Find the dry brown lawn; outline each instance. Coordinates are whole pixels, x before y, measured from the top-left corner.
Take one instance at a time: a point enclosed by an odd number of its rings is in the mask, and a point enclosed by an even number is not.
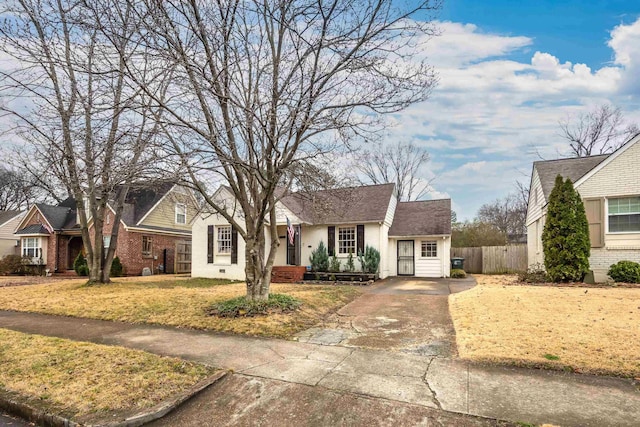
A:
[[[183,361],[179,359],[158,356],[135,350],[21,333],[0,328],[0,388],[12,392],[62,415],[77,420],[99,418],[108,411],[125,412],[135,412],[152,406],[192,386],[213,372],[212,368]]]
[[[516,280],[515,276],[489,276],[475,275],[479,285],[468,291],[449,296],[449,305],[457,336],[458,351],[462,358],[478,361],[566,369],[587,373],[640,377],[640,289],[560,287],[544,286],[508,286]]]
[[[32,312],[135,323],[148,323],[260,336],[288,337],[317,323],[329,313],[335,311],[362,293],[361,288],[346,286],[330,286],[273,284],[270,292],[288,294],[302,301],[302,308],[292,313],[246,318],[218,318],[207,315],[206,311],[213,303],[244,295],[245,283],[231,283],[209,279],[187,279],[158,277],[154,279],[146,278],[114,279],[114,284],[87,286],[77,279],[38,285],[0,288],[0,309]]]

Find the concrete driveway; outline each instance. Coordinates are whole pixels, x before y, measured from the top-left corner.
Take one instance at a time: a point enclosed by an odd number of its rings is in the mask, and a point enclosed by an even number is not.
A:
[[[474,278],[461,279],[400,278],[396,277],[386,279],[374,285],[363,295],[341,309],[327,320],[323,325],[309,329],[300,333],[296,337],[298,341],[319,344],[401,351],[424,356],[456,356],[455,331],[448,311],[448,295],[475,287]]]

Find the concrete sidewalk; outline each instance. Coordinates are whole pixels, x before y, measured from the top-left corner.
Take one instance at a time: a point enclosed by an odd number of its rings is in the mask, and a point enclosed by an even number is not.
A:
[[[640,392],[631,380],[581,375],[558,372],[472,365],[463,361],[395,352],[320,345],[281,340],[244,337],[170,328],[24,313],[0,311],[0,327],[25,332],[135,348],[162,355],[175,356],[221,368],[231,369],[243,375],[352,393],[454,412],[519,422],[548,423],[565,426],[637,426],[640,418]]]

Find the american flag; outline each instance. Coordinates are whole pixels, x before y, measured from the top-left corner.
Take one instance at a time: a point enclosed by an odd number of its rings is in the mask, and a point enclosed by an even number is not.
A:
[[[287,232],[289,243],[290,245],[294,245],[295,232],[294,228],[291,223],[288,217],[287,218]]]

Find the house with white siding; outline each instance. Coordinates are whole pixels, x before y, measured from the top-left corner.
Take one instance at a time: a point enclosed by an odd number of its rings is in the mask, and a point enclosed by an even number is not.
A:
[[[273,269],[289,266],[299,266],[302,272],[309,263],[310,256],[322,240],[327,247],[329,254],[338,258],[344,268],[350,252],[355,256],[369,246],[379,250],[381,258],[379,272],[381,278],[399,275],[429,277],[448,277],[450,272],[451,222],[451,203],[450,199],[409,202],[398,202],[394,184],[382,184],[317,191],[312,193],[294,192],[282,196],[276,206],[279,244]],[[228,222],[220,214],[203,214],[195,222],[192,229],[192,276],[244,280],[244,241]],[[235,206],[234,197],[230,190],[224,186],[219,188],[213,198],[228,207]],[[294,229],[294,240],[292,245],[287,237],[287,219]],[[233,216],[242,224],[242,211],[236,210]],[[269,230],[265,228],[266,240],[270,241]],[[356,270],[360,264],[355,260]]]
[[[526,223],[528,239],[528,265],[539,263],[544,264],[544,258],[541,238],[545,222],[547,205],[557,175],[570,179],[583,200],[588,220],[591,245],[590,268],[593,270],[596,282],[606,281],[609,267],[620,260],[640,261],[640,135],[636,135],[616,151],[610,154],[585,157],[534,162],[531,181]]]

